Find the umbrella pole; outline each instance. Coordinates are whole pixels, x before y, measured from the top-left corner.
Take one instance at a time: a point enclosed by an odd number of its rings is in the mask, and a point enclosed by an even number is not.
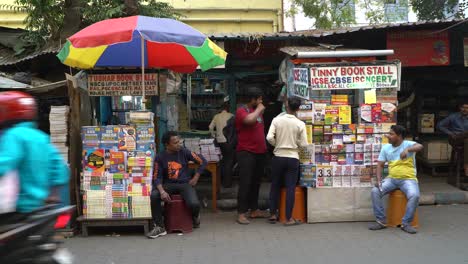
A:
[[[144,43],[144,39],[142,35],[140,35],[141,39],[141,68],[142,74],[141,78],[142,90],[142,110],[146,110],[146,106],[145,89],[145,56]]]

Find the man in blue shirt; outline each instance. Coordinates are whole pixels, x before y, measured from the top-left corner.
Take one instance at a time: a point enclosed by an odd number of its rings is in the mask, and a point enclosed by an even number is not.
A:
[[[0,96],[0,177],[16,170],[19,181],[19,193],[16,205],[16,213],[21,215],[29,213],[43,206],[47,200],[58,202],[58,189],[68,183],[69,173],[67,165],[56,149],[50,142],[49,136],[38,129],[35,121],[37,114],[37,107],[34,98],[27,94],[20,92],[2,92]]]
[[[161,153],[156,157],[153,183],[151,195],[151,207],[152,217],[155,225],[153,229],[147,234],[148,238],[156,238],[167,234],[163,223],[161,201],[170,202],[170,194],[180,194],[183,198],[185,202],[192,212],[193,227],[198,228],[200,224],[200,215],[199,217],[200,205],[195,188],[194,187],[198,182],[200,176],[206,167],[207,163],[204,157],[188,150],[182,147],[182,143],[180,138],[176,132],[170,131],[162,136],[162,142],[165,146],[165,151]],[[188,165],[190,161],[194,162],[200,165],[194,176],[190,177]]]
[[[438,126],[439,130],[448,135],[452,141],[458,141],[464,139],[466,131],[468,133],[468,104],[460,104],[460,112],[454,113],[450,115],[446,118],[439,122]]]
[[[462,103],[460,105],[460,112],[454,113],[450,115],[438,124],[438,129],[449,136],[449,142],[452,146],[454,151],[458,151],[459,154],[462,155],[462,160],[464,160],[465,176],[468,176],[468,154],[464,154],[463,152],[468,152],[468,104]]]
[[[420,194],[417,177],[415,153],[421,151],[424,147],[420,144],[412,141],[404,140],[406,133],[406,129],[399,125],[393,125],[388,135],[389,143],[383,146],[378,159],[377,175],[377,186],[372,189],[372,200],[374,213],[376,218],[376,222],[368,228],[371,230],[378,230],[386,228],[386,217],[382,200],[383,196],[395,190],[400,189],[405,195],[408,201],[405,214],[402,220],[402,224],[401,229],[406,232],[412,234],[418,233],[411,225],[415,211],[418,205]],[[389,169],[389,175],[381,182],[382,173],[385,163],[388,163]]]

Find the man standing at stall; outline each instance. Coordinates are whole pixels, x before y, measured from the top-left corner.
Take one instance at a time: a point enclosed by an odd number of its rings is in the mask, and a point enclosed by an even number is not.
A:
[[[292,218],[292,213],[295,200],[295,189],[299,173],[299,148],[308,145],[305,123],[296,117],[297,113],[301,104],[301,100],[295,96],[287,100],[286,113],[275,118],[270,127],[267,137],[268,142],[275,147],[274,152],[274,156],[272,160],[272,181],[270,195],[270,211],[271,215],[269,219],[269,223],[275,223],[278,218],[277,213],[281,183],[285,181],[286,193],[286,221],[285,225],[288,226],[300,224],[300,222]]]
[[[221,150],[222,158],[221,162],[222,174],[222,184],[224,188],[229,188],[232,184],[232,174],[235,152],[234,147],[230,144],[228,144],[227,140],[223,133],[223,130],[226,126],[228,120],[235,116],[229,112],[230,103],[229,105],[229,95],[224,100],[223,108],[221,112],[215,115],[209,126],[209,129],[213,138],[215,138],[217,143]]]
[[[207,161],[202,156],[183,148],[180,138],[176,132],[170,131],[163,135],[162,142],[165,146],[165,151],[161,153],[156,157],[152,190],[151,195],[151,207],[152,217],[155,224],[154,228],[146,235],[150,238],[156,238],[167,234],[163,223],[161,201],[170,202],[172,194],[180,194],[185,202],[192,212],[193,227],[198,228],[200,224],[200,203],[194,188],[197,184],[201,174],[207,165]],[[194,162],[200,165],[194,176],[190,178],[188,165],[190,161]]]
[[[263,113],[265,109],[263,102],[263,93],[258,87],[251,87],[248,91],[248,102],[237,109],[235,122],[237,134],[238,142],[236,150],[239,169],[239,174],[240,178],[238,194],[238,216],[237,223],[245,225],[250,223],[246,214],[250,208],[250,218],[264,218],[269,216],[258,209],[258,199],[261,179],[264,173],[264,169],[266,148]]]
[[[467,154],[463,155],[463,151],[468,153],[468,104],[464,103],[460,103],[459,106],[460,112],[454,113],[450,115],[446,118],[439,122],[438,126],[439,130],[449,136],[449,142],[452,146],[454,151],[458,151],[460,156],[462,155],[464,156],[465,175],[468,176],[468,156]]]
[[[368,228],[371,230],[378,230],[386,228],[386,217],[382,200],[383,196],[395,190],[400,189],[405,195],[407,199],[406,211],[402,221],[401,229],[406,232],[412,234],[417,233],[417,230],[411,226],[418,204],[420,194],[417,177],[416,162],[416,157],[415,153],[421,151],[424,147],[420,144],[412,141],[404,140],[406,134],[406,130],[403,126],[397,125],[393,125],[388,135],[389,143],[383,146],[378,159],[377,175],[377,185],[372,190],[372,200],[374,213],[376,218],[376,222]],[[387,161],[389,168],[389,176],[382,181],[382,173],[384,166]]]

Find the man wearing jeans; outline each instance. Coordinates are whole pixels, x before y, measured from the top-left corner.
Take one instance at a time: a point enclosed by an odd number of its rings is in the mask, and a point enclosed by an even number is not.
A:
[[[162,142],[165,146],[166,150],[156,157],[153,184],[150,199],[152,216],[155,226],[147,235],[150,238],[156,238],[167,234],[163,222],[161,201],[170,202],[170,194],[180,194],[183,198],[185,202],[192,212],[193,227],[198,228],[200,224],[200,215],[199,217],[200,205],[195,188],[194,187],[197,183],[201,174],[205,169],[207,162],[202,156],[183,148],[179,137],[176,132],[170,131],[162,136]],[[193,177],[190,178],[188,164],[191,161],[201,165]]]
[[[255,87],[251,87],[248,91],[248,100],[246,104],[239,107],[236,112],[235,123],[238,141],[237,148],[237,157],[239,169],[239,174],[240,180],[238,194],[238,216],[237,223],[245,225],[250,223],[246,215],[249,209],[251,210],[250,214],[250,218],[264,218],[268,215],[258,209],[258,199],[261,179],[264,173],[264,169],[266,148],[263,113],[265,109],[263,102],[263,95],[261,90]]]
[[[275,147],[274,152],[274,156],[272,160],[272,181],[270,193],[270,211],[271,215],[269,219],[269,223],[275,223],[278,218],[277,212],[280,192],[282,182],[285,182],[286,192],[286,221],[285,225],[288,226],[300,224],[298,220],[292,218],[292,213],[295,201],[295,189],[299,173],[299,147],[303,147],[307,145],[307,136],[305,123],[296,117],[297,112],[301,104],[301,99],[294,97],[287,99],[287,113],[276,117],[271,124],[267,137],[268,142]]]
[[[377,186],[372,189],[372,200],[374,213],[377,221],[368,228],[371,230],[378,230],[386,228],[386,218],[382,200],[383,196],[395,190],[400,189],[405,195],[407,199],[407,205],[405,214],[402,220],[402,224],[401,229],[406,232],[412,234],[417,233],[417,230],[411,226],[416,208],[418,207],[420,193],[418,184],[416,167],[415,154],[423,149],[422,145],[412,141],[404,140],[406,134],[406,130],[403,126],[397,125],[393,125],[388,135],[389,143],[383,146],[378,159],[377,178]],[[388,162],[389,168],[389,176],[381,182],[383,166]]]

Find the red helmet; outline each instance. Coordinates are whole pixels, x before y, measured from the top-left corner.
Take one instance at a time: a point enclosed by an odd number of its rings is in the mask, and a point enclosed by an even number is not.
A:
[[[6,92],[0,92],[0,124],[7,122],[18,120],[18,121],[29,120],[35,120],[37,113],[37,106],[34,98],[30,95],[23,92],[13,91]]]

